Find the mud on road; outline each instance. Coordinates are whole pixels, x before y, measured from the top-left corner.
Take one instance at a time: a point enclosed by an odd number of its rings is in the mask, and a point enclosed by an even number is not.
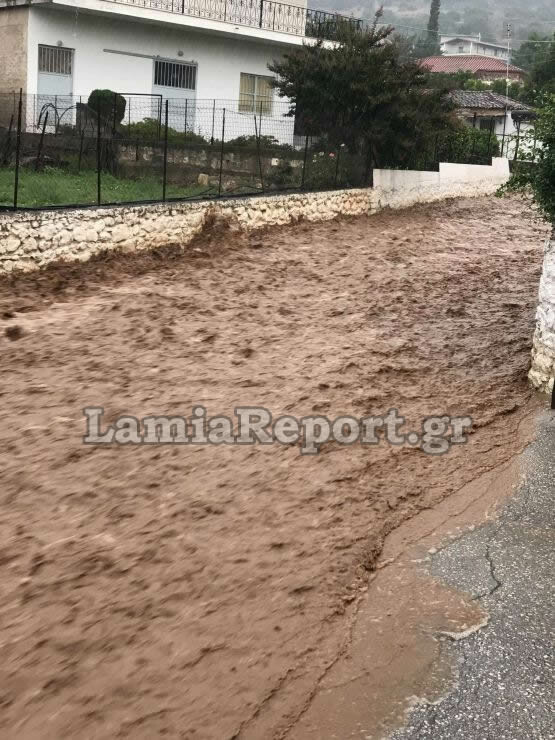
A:
[[[529,392],[526,381],[545,228],[522,201],[487,198],[447,202],[327,224],[303,224],[248,236],[224,231],[203,234],[190,248],[105,258],[3,281],[0,286],[1,417],[0,434],[0,733],[7,738],[283,737],[309,702],[317,679],[341,653],[345,631],[385,535],[406,518],[435,503],[515,453],[517,428],[527,413]],[[93,447],[82,445],[84,405],[104,406],[108,422],[121,414],[190,414],[194,404],[206,405],[210,414],[232,414],[236,405],[263,405],[275,414],[368,415],[399,408],[412,423],[435,413],[473,416],[475,427],[468,443],[436,458],[406,447],[326,445],[318,456],[300,456],[296,446],[194,446]]]

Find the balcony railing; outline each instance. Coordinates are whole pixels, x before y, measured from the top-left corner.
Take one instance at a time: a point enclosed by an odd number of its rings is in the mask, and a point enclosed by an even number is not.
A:
[[[108,2],[113,2],[143,8],[208,19],[302,36],[321,38],[332,40],[337,39],[337,31],[340,24],[348,24],[357,29],[361,29],[364,21],[323,11],[309,9],[305,7],[286,4],[272,0],[104,0]]]

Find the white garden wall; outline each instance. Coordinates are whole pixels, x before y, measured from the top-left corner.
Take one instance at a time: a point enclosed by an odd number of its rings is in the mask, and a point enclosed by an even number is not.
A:
[[[360,215],[374,213],[386,207],[398,208],[458,196],[477,196],[491,194],[509,178],[508,160],[495,160],[491,167],[463,165],[441,165],[439,172],[423,172],[374,170],[374,188],[312,193],[289,194],[196,202],[167,203],[141,206],[123,206],[72,210],[68,209],[0,214],[0,274],[18,270],[32,270],[57,260],[84,261],[99,251],[117,249],[134,251],[172,244],[186,245],[203,227],[208,218],[216,214],[241,229],[249,230],[285,224],[302,218],[311,221],[329,220],[341,215]]]
[[[552,392],[554,383],[555,371],[555,239],[546,240],[544,261],[539,293],[539,300],[536,319],[536,326],[532,354],[532,365],[529,375],[530,380],[535,387],[546,392]]]

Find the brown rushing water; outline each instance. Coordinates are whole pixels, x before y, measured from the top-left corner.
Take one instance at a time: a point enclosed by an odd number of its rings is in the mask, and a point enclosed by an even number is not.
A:
[[[434,504],[515,453],[516,429],[526,413],[528,368],[544,229],[522,201],[487,198],[455,201],[323,224],[302,224],[247,236],[219,230],[201,236],[183,256],[178,250],[114,257],[3,281],[0,285],[1,376],[0,477],[0,731],[3,737],[46,738],[181,737],[185,738],[268,737],[285,734],[323,669],[337,657],[346,621],[386,534],[411,515]],[[300,456],[297,446],[190,446],[94,447],[82,445],[84,405],[105,406],[107,420],[120,414],[179,413],[189,416],[194,403],[205,404],[210,414],[231,413],[236,405],[263,405],[275,414],[377,415],[395,406],[414,424],[429,414],[471,414],[475,426],[469,442],[438,458],[407,447],[326,445],[318,456]]]

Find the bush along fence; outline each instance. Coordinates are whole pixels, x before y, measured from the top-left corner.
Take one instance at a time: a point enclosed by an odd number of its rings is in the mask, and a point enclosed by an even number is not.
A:
[[[331,143],[325,135],[311,137],[303,133],[289,112],[289,104],[267,98],[231,100],[165,99],[157,95],[131,95],[98,90],[88,97],[0,94],[0,210],[32,209],[208,199],[280,192],[321,191],[372,186],[373,167],[437,171],[440,161],[467,164],[489,164],[500,151],[500,142],[492,131],[463,128],[436,135],[423,150],[408,153],[369,151],[362,145],[351,149],[340,143]]]

